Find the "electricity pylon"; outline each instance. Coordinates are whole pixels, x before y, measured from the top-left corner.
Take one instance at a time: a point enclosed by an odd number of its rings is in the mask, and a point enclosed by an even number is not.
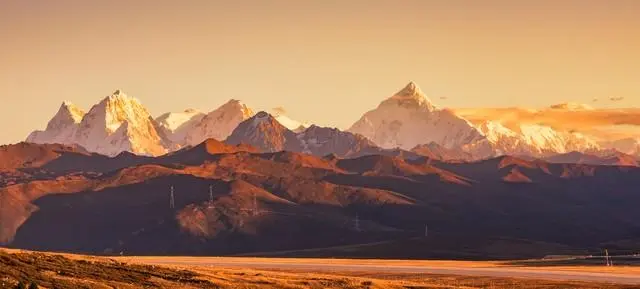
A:
[[[175,207],[174,190],[174,188],[172,185],[170,188],[170,203],[169,205],[171,209],[174,209]]]

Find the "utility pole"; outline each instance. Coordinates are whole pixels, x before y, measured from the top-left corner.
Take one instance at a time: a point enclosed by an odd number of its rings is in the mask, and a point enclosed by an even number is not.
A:
[[[175,207],[174,191],[174,187],[172,185],[170,188],[170,204],[169,204],[171,209],[174,209]]]
[[[256,216],[258,215],[258,213],[257,198],[255,192],[253,195],[253,215]]]
[[[609,250],[605,249],[605,262],[606,266],[612,266],[612,264],[611,264],[609,256],[608,251]]]

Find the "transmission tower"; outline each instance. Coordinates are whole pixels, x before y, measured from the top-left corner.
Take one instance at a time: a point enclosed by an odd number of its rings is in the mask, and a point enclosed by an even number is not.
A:
[[[255,192],[253,195],[253,215],[256,216],[258,215],[258,213],[257,198]]]
[[[354,223],[355,231],[359,232],[361,231],[360,227],[360,223],[359,216],[360,215],[356,214]]]
[[[171,209],[174,209],[175,207],[174,190],[174,188],[172,185],[170,188],[170,203],[169,205]]]
[[[209,188],[209,200],[212,204],[214,200],[213,199],[213,185],[210,185]]]
[[[425,225],[425,229],[424,236],[427,237],[428,235],[428,225]]]

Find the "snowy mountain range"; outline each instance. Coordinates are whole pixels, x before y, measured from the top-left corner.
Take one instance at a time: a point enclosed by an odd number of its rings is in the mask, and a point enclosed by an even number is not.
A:
[[[238,145],[243,144],[252,146],[263,152],[277,152],[282,151],[299,152],[323,157],[331,155],[342,158],[349,158],[370,155],[385,155],[394,156],[403,155],[410,158],[415,158],[421,155],[412,152],[381,148],[368,139],[361,135],[343,131],[333,128],[321,127],[314,125],[302,130],[295,131],[286,127],[279,122],[277,117],[262,111],[251,118],[241,122],[225,142],[231,145]]]
[[[598,151],[615,150],[628,155],[640,156],[640,137],[602,143],[580,133],[559,131],[547,126],[536,124],[523,124],[507,127],[499,121],[485,121],[476,125],[447,109],[440,108],[433,104],[414,82],[410,82],[402,89],[383,101],[374,109],[367,112],[346,131],[323,127],[291,119],[281,107],[257,114],[241,101],[233,99],[208,113],[190,109],[179,112],[165,113],[154,119],[143,105],[136,99],[118,90],[103,99],[86,113],[80,108],[65,101],[47,125],[45,130],[32,132],[25,141],[36,143],[56,143],[81,146],[89,151],[111,156],[126,152],[142,155],[157,156],[189,146],[195,146],[209,139],[225,140],[231,144],[243,143],[252,145],[265,152],[274,152],[285,150],[308,153],[322,156],[332,154],[342,157],[376,154],[398,155],[404,153],[423,155],[432,158],[455,160],[477,160],[499,155],[515,155],[545,158],[558,154],[577,152],[598,155]]]
[[[106,97],[91,108],[89,112],[85,114],[82,110],[69,103],[64,103],[44,131],[36,131],[29,135],[26,142],[46,143],[77,144],[89,151],[99,153],[110,156],[114,156],[122,152],[126,151],[142,155],[160,155],[168,152],[169,141],[165,135],[159,132],[159,127],[149,113],[137,99],[128,96],[117,89],[113,94]]]
[[[492,145],[497,155],[520,155],[538,157],[543,157],[555,154],[562,154],[575,151],[582,152],[587,152],[596,151],[600,149],[599,145],[593,140],[579,133],[563,132],[556,131],[549,127],[535,124],[520,124],[516,130],[509,129],[498,122],[492,121],[487,121],[478,126],[478,127]]]

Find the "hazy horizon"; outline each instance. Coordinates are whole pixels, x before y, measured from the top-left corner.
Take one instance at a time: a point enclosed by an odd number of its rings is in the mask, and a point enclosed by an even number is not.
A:
[[[95,3],[77,0],[54,1],[5,1],[0,4],[0,33],[6,40],[0,52],[0,87],[7,102],[0,111],[0,121],[6,124],[0,143],[12,143],[24,140],[31,131],[44,128],[64,100],[87,109],[118,88],[139,99],[156,117],[165,112],[177,112],[190,108],[209,112],[234,97],[256,110],[284,107],[291,118],[344,129],[410,81],[415,81],[433,102],[440,107],[467,108],[523,107],[540,108],[563,102],[578,102],[597,108],[621,108],[640,107],[640,21],[635,15],[640,9],[639,1],[538,1],[527,3],[508,1],[330,1],[314,2],[282,1],[267,4],[261,1],[230,2],[222,1],[114,1]]]

